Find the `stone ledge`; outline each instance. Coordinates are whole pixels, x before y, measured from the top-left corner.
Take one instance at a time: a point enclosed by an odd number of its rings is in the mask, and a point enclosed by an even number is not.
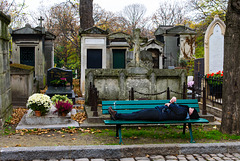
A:
[[[133,145],[98,145],[76,146],[65,146],[49,147],[51,146],[45,147],[18,147],[4,148],[0,148],[0,160],[33,160],[35,159],[46,160],[54,158],[57,159],[68,158],[72,159],[83,158],[123,158],[136,156],[140,157],[144,157],[147,155],[177,155],[200,154],[207,154],[230,153],[240,153],[240,142],[228,142],[226,143],[209,143],[175,144],[155,144]]]

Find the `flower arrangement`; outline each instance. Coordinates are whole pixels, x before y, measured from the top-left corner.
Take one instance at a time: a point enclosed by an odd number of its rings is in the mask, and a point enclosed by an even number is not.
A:
[[[49,108],[50,109],[52,105],[52,101],[51,101],[50,97],[44,94],[43,94],[36,93],[32,95],[28,98],[27,103],[27,108],[32,109],[34,111],[40,111],[42,116],[43,115],[44,115],[49,112]]]
[[[205,77],[205,78],[207,81],[209,85],[218,86],[216,85],[221,85],[222,83],[223,75],[223,71],[218,71],[217,73],[207,74]]]
[[[67,84],[68,83],[66,78],[58,78],[60,79],[55,79],[49,82],[53,85],[58,86],[66,86]]]
[[[188,88],[192,88],[194,84],[194,81],[190,81],[187,83],[188,87]]]
[[[59,101],[56,103],[56,108],[58,109],[54,112],[58,112],[58,114],[64,116],[71,111],[73,106],[70,102],[66,101],[67,102],[63,101]]]
[[[73,104],[72,100],[67,97],[67,95],[54,95],[51,99],[54,104],[55,104],[60,101],[62,101],[67,102],[67,101],[72,104]]]

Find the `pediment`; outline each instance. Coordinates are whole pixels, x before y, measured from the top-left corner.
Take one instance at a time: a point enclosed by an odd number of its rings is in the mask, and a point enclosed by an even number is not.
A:
[[[105,30],[101,29],[97,27],[92,27],[90,28],[89,28],[81,32],[81,34],[107,34],[109,33]]]
[[[12,34],[41,34],[41,32],[36,30],[32,28],[26,27],[25,27],[15,30],[12,31]]]
[[[115,32],[117,33],[113,33],[109,34],[108,38],[110,39],[123,38],[127,39],[130,38],[130,35],[122,32]]]

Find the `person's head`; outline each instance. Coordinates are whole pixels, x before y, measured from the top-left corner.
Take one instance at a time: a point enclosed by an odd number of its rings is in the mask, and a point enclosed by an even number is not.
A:
[[[170,103],[175,103],[177,99],[175,98],[177,97],[172,97],[172,100],[171,98]]]
[[[193,108],[189,108],[189,111],[190,119],[198,119],[199,117],[198,112]]]

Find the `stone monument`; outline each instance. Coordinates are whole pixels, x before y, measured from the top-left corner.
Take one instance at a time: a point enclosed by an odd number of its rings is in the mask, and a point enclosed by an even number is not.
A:
[[[10,39],[8,31],[8,26],[10,23],[10,17],[7,16],[0,11],[0,128],[2,127],[6,119],[11,115],[12,109],[12,100],[10,78],[10,73],[9,54],[9,41]]]
[[[217,14],[214,18],[214,19],[208,27],[205,35],[204,50],[205,54],[204,59],[204,63],[205,67],[204,68],[204,74],[215,73],[223,70],[224,50],[224,36],[226,27],[224,23],[219,17]]]
[[[85,94],[85,100],[88,101],[88,95],[90,83],[95,85],[99,92],[99,98],[103,100],[127,100],[129,97],[129,92],[132,87],[138,92],[143,93],[148,95],[136,93],[135,98],[138,99],[167,99],[167,93],[162,91],[166,91],[168,86],[170,89],[180,93],[183,91],[183,85],[186,80],[186,70],[182,69],[177,69],[173,70],[169,69],[153,69],[152,53],[145,50],[140,52],[140,30],[136,29],[134,41],[134,47],[133,60],[127,64],[126,69],[86,69]],[[152,96],[147,94],[161,93],[159,92],[164,92],[162,95]],[[175,94],[173,95],[181,99],[181,95]]]
[[[56,37],[56,36],[51,33],[47,31],[44,30],[46,29],[42,26],[42,22],[43,20],[41,16],[39,20],[40,21],[40,25],[34,28],[29,24],[26,24],[25,27],[11,31],[12,41],[12,63],[17,64],[22,64],[29,65],[34,67],[34,75],[37,81],[39,81],[39,86],[41,89],[45,87],[46,83],[46,77],[47,71],[48,69],[53,67],[54,65],[54,41]]]

